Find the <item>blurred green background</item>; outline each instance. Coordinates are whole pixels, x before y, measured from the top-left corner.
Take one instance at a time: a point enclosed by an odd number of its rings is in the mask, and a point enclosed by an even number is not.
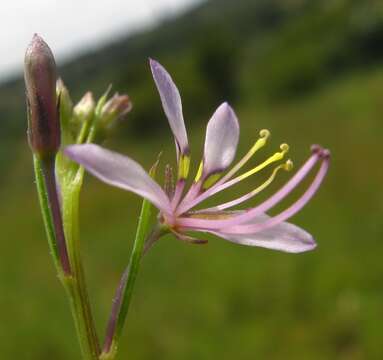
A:
[[[157,28],[118,41],[66,64],[60,68],[60,73],[76,101],[88,88],[100,96],[110,82],[117,91],[129,93],[135,107],[123,126],[105,146],[128,154],[148,168],[163,149],[162,165],[174,159],[174,146],[147,63],[148,56],[158,59],[169,71],[180,88],[195,165],[200,157],[207,120],[220,102],[227,100],[236,108],[242,126],[238,157],[248,149],[263,127],[272,131],[272,141],[257,157],[257,162],[270,154],[284,141],[291,145],[290,155],[297,167],[308,156],[310,144],[319,143],[332,150],[331,170],[318,195],[293,221],[314,234],[319,246],[311,253],[295,255],[239,246],[214,238],[205,246],[186,245],[169,236],[161,240],[144,259],[120,352],[121,359],[383,359],[383,260],[382,136],[383,130],[383,5],[380,0],[257,0],[217,0],[206,2],[178,18],[166,21]],[[18,77],[0,85],[0,162],[2,169],[0,215],[0,358],[5,359],[79,359],[79,351],[68,305],[51,263],[35,191],[30,153],[25,136],[26,123],[22,80]],[[111,299],[119,277],[128,261],[140,205],[139,197],[107,186],[88,176],[83,191],[81,213],[83,255],[99,334],[103,336]],[[254,178],[227,194],[228,198],[260,183]],[[283,173],[273,186],[272,192],[289,177]]]

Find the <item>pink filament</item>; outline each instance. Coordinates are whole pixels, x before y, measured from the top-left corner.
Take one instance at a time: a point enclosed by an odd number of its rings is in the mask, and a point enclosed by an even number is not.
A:
[[[210,230],[220,229],[237,225],[250,220],[260,214],[265,212],[274,206],[287,196],[307,175],[317,162],[321,156],[317,150],[306,162],[294,176],[278,191],[275,194],[258,206],[251,209],[240,215],[233,216],[229,219],[219,220],[213,220],[190,218],[178,218],[177,224],[182,227],[199,228],[212,229]]]
[[[320,168],[314,180],[310,186],[302,196],[292,205],[277,215],[269,219],[262,223],[255,224],[241,225],[231,227],[225,229],[224,233],[239,234],[253,234],[257,232],[265,230],[278,224],[288,219],[294,215],[302,209],[310,200],[318,190],[328,170],[329,164],[329,160],[325,159],[322,163]]]
[[[176,210],[176,216],[178,216],[178,208],[184,204],[184,203],[187,204],[197,197],[200,193],[202,185],[202,181],[200,180],[197,182],[193,182],[193,183],[184,197]]]
[[[233,179],[231,179],[234,174],[238,171],[241,166],[240,166],[234,171],[230,171],[213,185],[213,186],[201,194],[197,194],[194,198],[189,197],[185,197],[181,202],[176,211],[176,216],[180,216],[182,214],[186,212],[206,199],[236,184],[242,180],[240,176]],[[241,163],[243,159],[242,160],[237,165]]]
[[[241,180],[235,179],[232,180],[222,184],[221,180],[218,182],[213,186],[201,194],[197,194],[196,193],[194,197],[189,196],[185,196],[185,197],[182,201],[177,209],[176,214],[178,216],[195,206],[209,197],[235,184]]]
[[[176,186],[173,198],[171,200],[171,205],[172,209],[175,209],[179,203],[180,199],[181,199],[182,195],[185,185],[185,180],[181,179],[182,180],[178,180]]]

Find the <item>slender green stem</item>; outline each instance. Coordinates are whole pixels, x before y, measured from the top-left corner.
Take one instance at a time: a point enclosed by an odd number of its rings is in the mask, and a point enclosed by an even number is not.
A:
[[[144,199],[139,220],[134,244],[129,263],[121,278],[120,282],[115,295],[106,333],[103,351],[100,357],[101,360],[111,360],[115,358],[119,342],[126,318],[132,297],[133,291],[144,249],[146,241],[154,241],[160,237],[163,233],[163,229],[157,225],[147,237],[149,226],[151,204]]]
[[[89,360],[93,360],[97,359],[100,351],[95,329],[92,318],[90,306],[86,290],[83,270],[80,255],[80,247],[78,233],[78,220],[79,196],[82,176],[70,189],[70,191],[65,191],[66,196],[62,198],[63,206],[63,213],[61,214],[59,200],[59,196],[56,185],[55,175],[54,158],[42,161],[36,156],[34,156],[34,164],[37,188],[41,208],[51,254],[59,277],[66,290],[70,303],[78,335],[83,358]]]
[[[63,220],[69,253],[69,257],[73,274],[73,281],[68,281],[69,289],[68,294],[71,300],[74,318],[83,354],[88,359],[97,359],[100,352],[99,345],[94,323],[85,281],[85,277],[81,257],[81,250],[79,236],[79,199],[83,175],[83,169],[78,169],[76,175],[71,183],[67,185],[63,197]]]

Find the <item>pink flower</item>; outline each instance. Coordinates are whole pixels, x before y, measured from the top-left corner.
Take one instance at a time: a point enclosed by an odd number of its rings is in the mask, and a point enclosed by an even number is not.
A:
[[[294,253],[302,252],[314,249],[316,244],[312,236],[304,230],[285,221],[301,210],[317,191],[328,170],[330,155],[329,151],[317,145],[312,146],[312,155],[287,183],[269,198],[256,206],[245,210],[226,210],[250,199],[268,186],[280,170],[291,170],[292,164],[290,160],[275,167],[270,176],[263,184],[250,192],[229,202],[206,209],[192,211],[195,207],[211,196],[235,184],[283,158],[288,149],[286,144],[281,144],[281,150],[273,155],[257,166],[239,176],[234,176],[247,163],[255,152],[266,144],[269,134],[268,130],[262,130],[258,139],[246,155],[226,173],[234,159],[239,138],[239,124],[233,109],[226,103],[220,105],[209,121],[207,126],[203,158],[198,172],[189,190],[185,191],[186,180],[189,174],[190,152],[187,134],[183,117],[181,99],[178,89],[165,69],[154,60],[150,60],[151,70],[160,95],[164,111],[167,117],[176,142],[178,170],[177,182],[174,190],[169,190],[169,184],[165,184],[166,191],[159,186],[137,162],[127,157],[93,144],[73,145],[65,149],[66,155],[83,166],[92,174],[108,184],[136,193],[153,203],[160,211],[160,220],[164,227],[173,232],[180,239],[195,242],[204,242],[185,235],[187,231],[211,233],[232,242],[245,245],[262,247]],[[265,213],[286,197],[309,174],[316,164],[320,164],[316,175],[306,191],[297,201],[277,215],[270,216]]]

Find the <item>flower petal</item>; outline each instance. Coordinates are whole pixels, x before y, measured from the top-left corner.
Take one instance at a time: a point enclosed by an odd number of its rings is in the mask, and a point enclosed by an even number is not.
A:
[[[169,199],[161,188],[137,162],[127,157],[94,144],[86,144],[82,145],[76,145],[68,146],[63,152],[74,161],[78,163],[95,176],[106,183],[135,193],[147,199],[151,202],[158,208],[164,212],[169,213],[170,205]]]
[[[229,241],[235,243],[250,246],[255,246],[292,253],[299,253],[312,250],[317,246],[313,238],[309,233],[297,226],[287,222],[282,222],[274,226],[265,230],[252,234],[229,234],[216,231],[212,233]],[[264,214],[257,217],[251,224],[260,223],[266,221],[271,217]]]
[[[218,108],[210,120],[207,126],[204,150],[204,177],[224,171],[232,162],[235,156],[237,146],[239,138],[239,126],[237,118],[232,108],[226,103],[222,103]]]
[[[189,150],[187,134],[183,117],[181,100],[179,92],[171,77],[161,64],[160,64],[154,60],[150,59],[150,64],[153,77],[160,95],[161,100],[164,111],[167,117],[172,131],[181,154],[189,153]]]

